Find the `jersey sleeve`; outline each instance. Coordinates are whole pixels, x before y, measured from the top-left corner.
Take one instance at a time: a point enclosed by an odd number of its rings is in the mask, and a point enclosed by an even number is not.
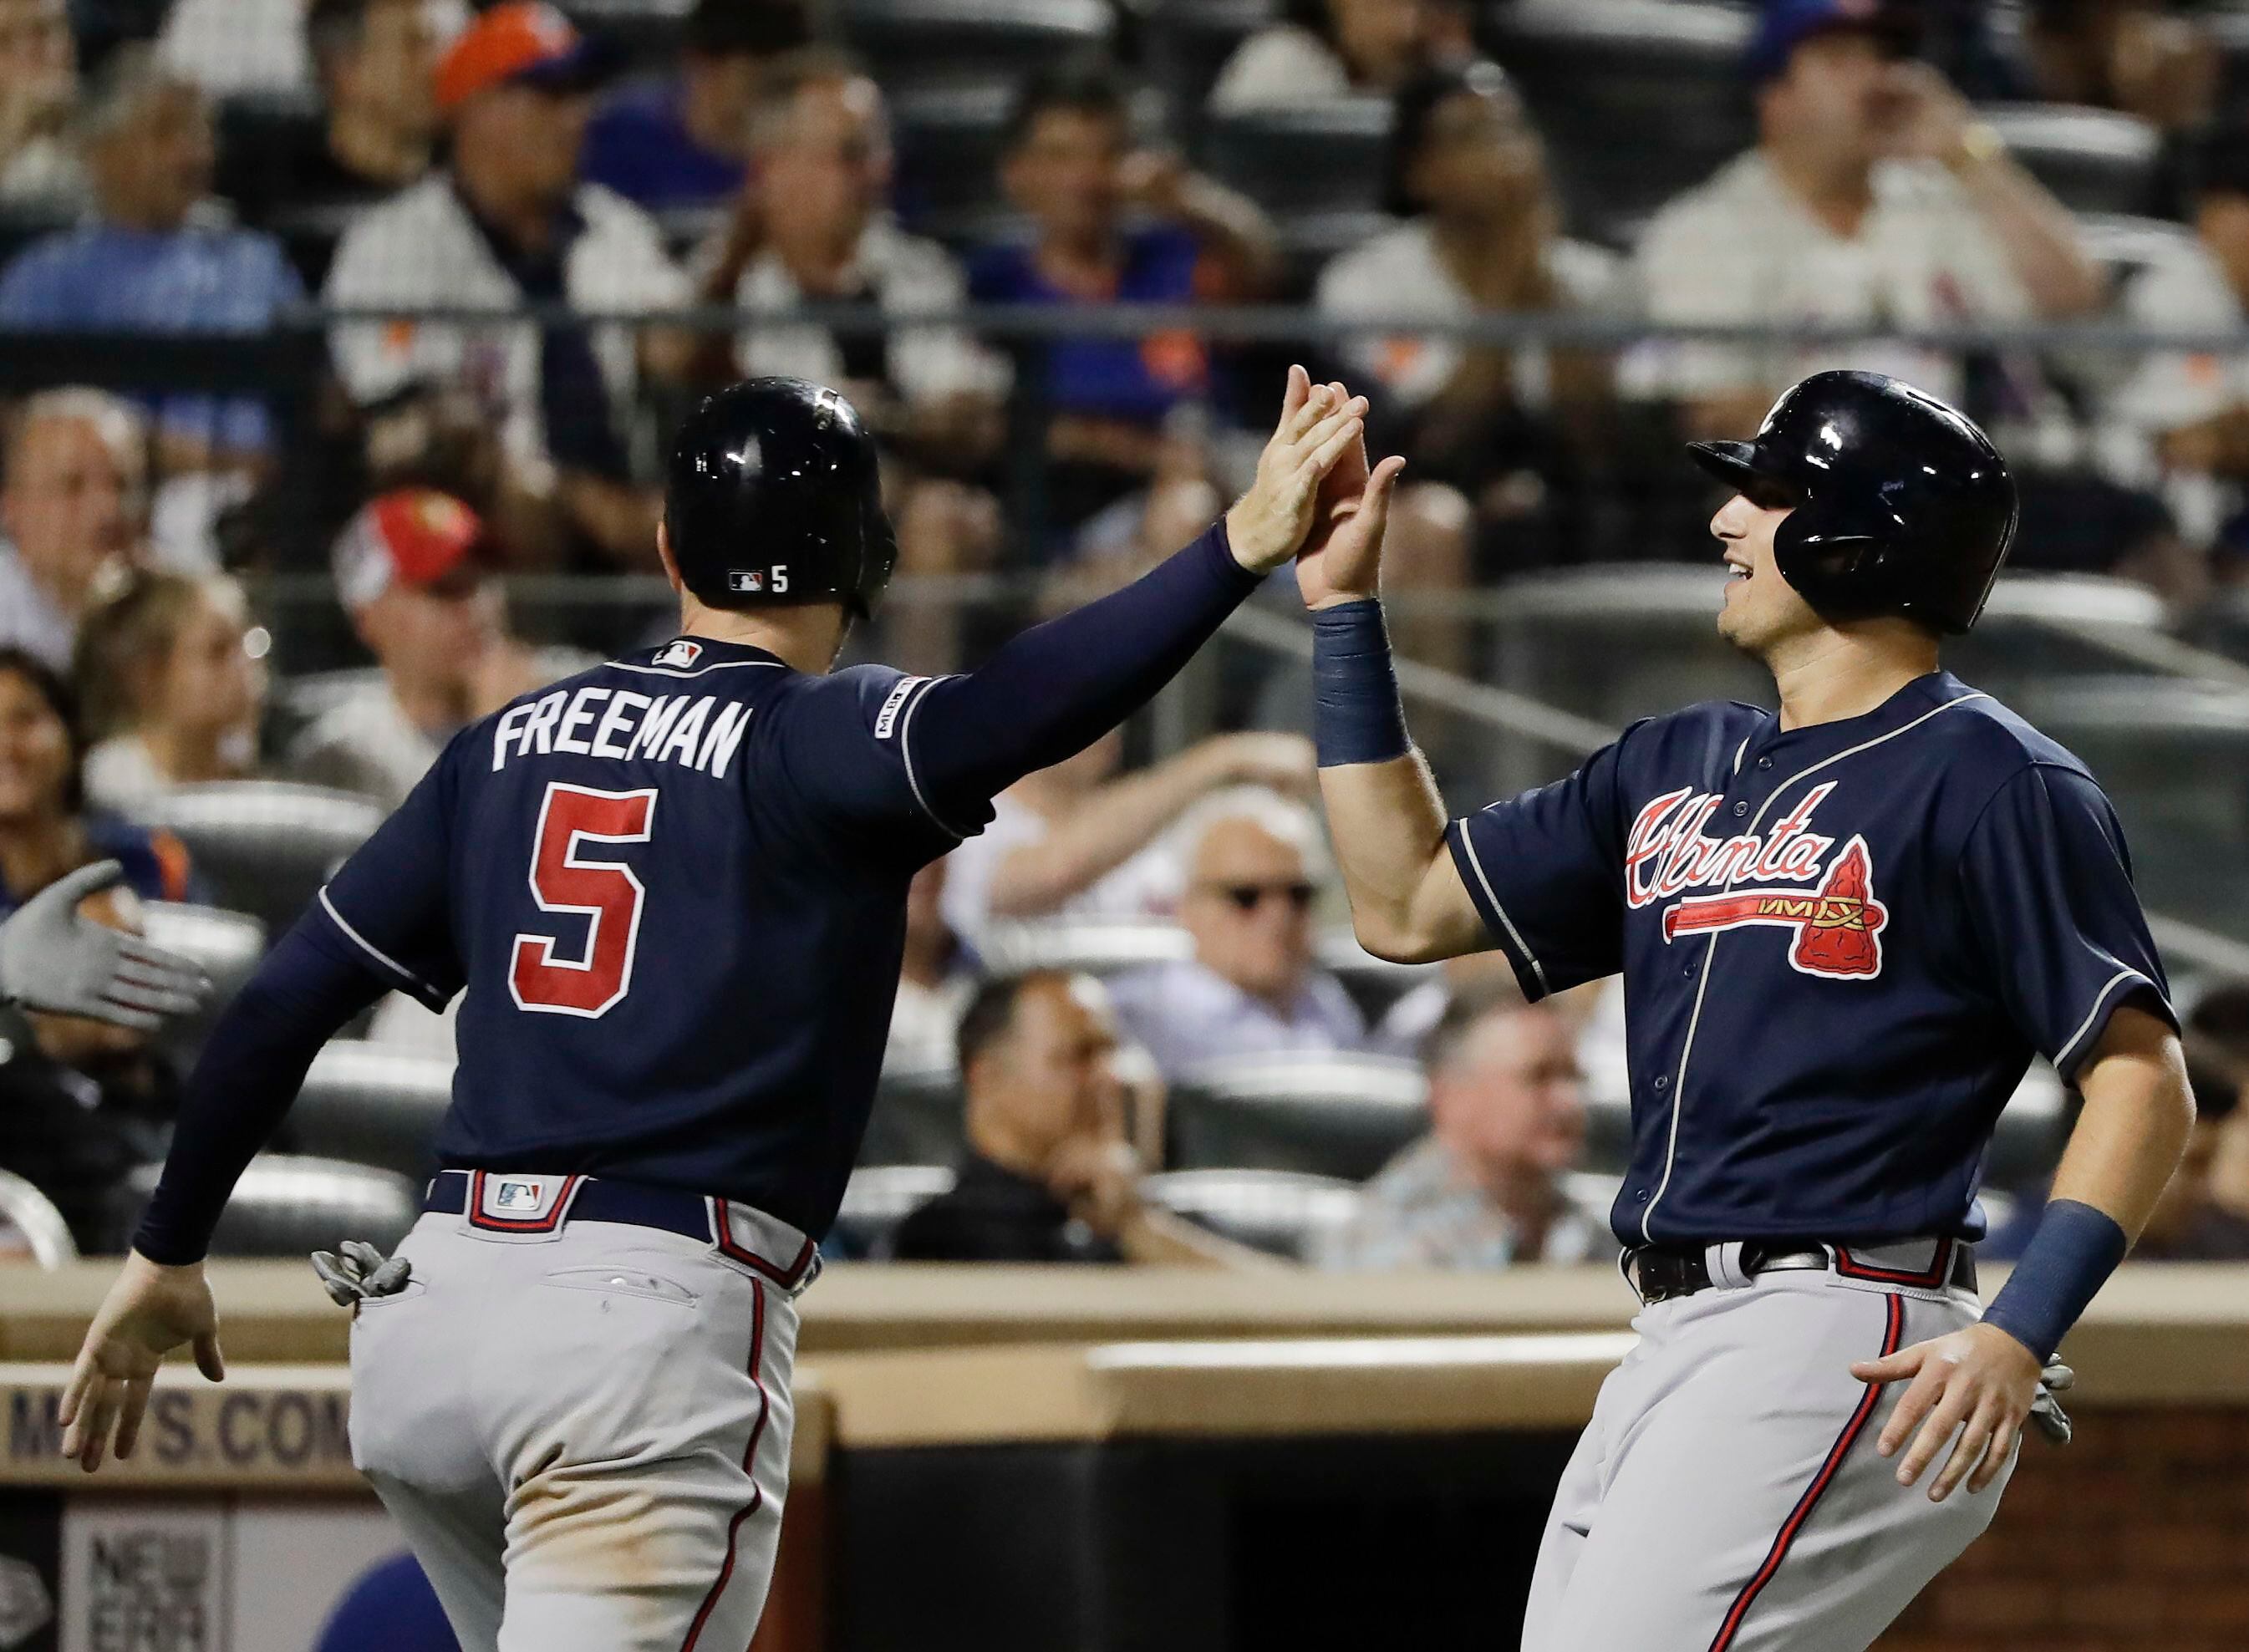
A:
[[[2159,958],[2132,883],[2122,829],[2106,797],[2089,778],[2066,768],[2035,763],[2006,781],[1969,832],[1960,866],[1964,906],[2007,1013],[2029,1042],[2070,1082],[2118,1004],[2135,995],[2177,1026]]]
[[[397,810],[344,864],[318,895],[314,909],[375,974],[435,1011],[441,1011],[464,984],[465,972],[452,935],[450,895],[453,811],[466,730],[451,742]]]
[[[1616,972],[1622,967],[1621,885],[1623,847],[1619,825],[1619,743],[1597,752],[1579,771],[1559,781],[1453,821],[1447,837],[1459,874],[1493,940],[1512,964],[1523,992],[1531,1000]]]
[[[940,814],[916,762],[913,741],[923,700],[941,678],[904,675],[888,667],[852,667],[822,678],[802,678],[781,715],[777,736],[781,763],[795,792],[817,815],[849,826],[898,831],[903,844],[932,857],[981,829],[991,818],[990,805],[954,799]]]

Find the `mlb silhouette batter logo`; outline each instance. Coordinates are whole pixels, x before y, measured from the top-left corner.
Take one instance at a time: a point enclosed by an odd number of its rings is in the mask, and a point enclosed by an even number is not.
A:
[[[1888,921],[1888,912],[1874,897],[1870,858],[1863,839],[1855,835],[1833,860],[1817,890],[1751,890],[1685,898],[1663,912],[1663,931],[1667,942],[1685,935],[1758,925],[1796,929],[1798,936],[1789,953],[1791,965],[1805,973],[1831,977],[1868,977],[1879,975],[1881,965],[1880,932]]]

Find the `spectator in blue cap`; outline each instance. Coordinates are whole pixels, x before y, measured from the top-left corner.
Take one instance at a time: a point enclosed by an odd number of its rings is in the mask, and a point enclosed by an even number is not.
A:
[[[1899,329],[2082,316],[2102,303],[2106,286],[2066,209],[2008,154],[1999,137],[1930,65],[1904,59],[1913,37],[1907,15],[1879,0],[1774,0],[1763,10],[1743,65],[1755,99],[1760,143],[1657,215],[1637,250],[1640,280],[1651,319],[1670,323],[1866,323],[1869,341],[1812,349],[1668,343],[1640,351],[1627,376],[1631,388],[1677,401],[1693,434],[1754,426],[1779,387],[1821,367],[1888,370],[1949,397],[1959,394],[1959,367],[1950,359],[1874,340]]]

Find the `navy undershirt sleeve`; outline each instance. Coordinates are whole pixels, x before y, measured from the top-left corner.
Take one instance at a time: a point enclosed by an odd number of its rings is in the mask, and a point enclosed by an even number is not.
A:
[[[986,802],[1019,778],[1079,751],[1142,706],[1177,673],[1263,579],[1234,560],[1221,518],[1195,541],[1121,591],[1018,634],[975,672],[932,683],[914,709],[909,757],[929,809],[942,823],[987,819]]]
[[[284,936],[217,1022],[187,1084],[165,1168],[134,1240],[134,1248],[155,1263],[177,1265],[202,1259],[224,1207],[244,1167],[272,1135],[297,1094],[313,1059],[327,1039],[392,987],[315,906]]]

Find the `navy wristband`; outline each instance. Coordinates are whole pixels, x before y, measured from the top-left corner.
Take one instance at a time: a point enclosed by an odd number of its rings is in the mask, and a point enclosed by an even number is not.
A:
[[[1320,767],[1386,762],[1406,757],[1411,751],[1380,603],[1368,598],[1317,611],[1313,614],[1314,649],[1312,664],[1317,757]]]
[[[2053,1358],[2066,1334],[2129,1251],[2129,1240],[2120,1225],[2106,1213],[2077,1201],[2063,1200],[2050,1203],[2019,1264],[1982,1318],[2023,1342],[2043,1363]]]

